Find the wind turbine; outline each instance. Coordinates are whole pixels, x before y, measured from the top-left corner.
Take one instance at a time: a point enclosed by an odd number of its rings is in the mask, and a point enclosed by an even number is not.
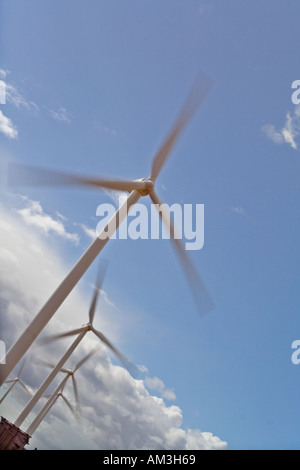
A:
[[[40,416],[40,419],[35,421],[30,425],[26,431],[28,435],[32,436],[32,435],[43,420],[44,418],[49,412],[60,396],[68,406],[75,418],[77,417],[75,411],[73,407],[69,401],[63,393],[63,391],[59,391],[50,403],[47,402],[47,409],[44,410],[44,408],[43,408],[44,412],[42,416]]]
[[[89,311],[89,322],[80,328],[64,333],[48,337],[45,341],[53,340],[57,338],[76,335],[75,339],[66,352],[58,362],[36,392],[35,394],[27,404],[13,425],[20,427],[23,422],[45,392],[48,387],[79,344],[80,344],[87,332],[91,331],[111,350],[129,371],[135,371],[133,364],[122,354],[118,350],[104,335],[104,334],[94,328],[93,323],[101,285],[102,285],[104,274],[104,264],[100,262],[97,280],[92,300]],[[73,380],[74,388],[76,385]]]
[[[81,360],[77,364],[73,370],[69,369],[61,369],[61,373],[62,372],[66,374],[62,381],[61,381],[40,411],[25,432],[29,435],[32,436],[33,433],[50,410],[60,396],[62,397],[76,418],[74,410],[70,403],[62,393],[67,382],[71,377],[72,381],[74,394],[77,406],[77,410],[80,410],[77,382],[75,378],[75,374],[78,370],[96,351],[99,347],[96,347]]]
[[[80,176],[41,169],[36,169],[17,164],[11,165],[8,177],[8,183],[12,185],[34,184],[43,185],[69,185],[93,187],[129,192],[128,198],[119,208],[98,236],[91,244],[82,256],[18,339],[6,353],[6,363],[0,366],[0,386],[46,325],[112,236],[122,222],[127,216],[130,210],[142,196],[149,196],[157,208],[161,202],[155,191],[155,184],[158,177],[169,156],[170,152],[179,136],[198,107],[210,90],[212,85],[211,79],[201,74],[194,84],[185,104],[167,137],[154,157],[149,177],[136,180],[120,180]],[[200,313],[203,314],[213,309],[213,302],[207,290],[181,244],[180,240],[176,238],[174,227],[165,209],[158,213],[169,230],[181,263],[190,285]]]
[[[93,324],[95,316],[96,308],[98,302],[98,298],[101,291],[101,287],[103,280],[103,270],[99,269],[98,277],[96,287],[95,285],[94,293],[89,311],[89,321],[80,327],[76,329],[61,333],[49,336],[45,338],[41,342],[45,344],[61,338],[71,337],[73,336],[80,337],[81,342],[86,333],[90,331],[96,335],[115,355],[119,360],[132,374],[136,373],[136,369],[134,365],[110,342],[104,334],[95,328]]]
[[[11,383],[11,384],[4,395],[2,397],[0,400],[0,404],[2,403],[11,391],[16,384],[16,383],[20,383],[20,384],[26,391],[29,395],[32,395],[32,393],[20,378],[21,374],[25,364],[26,360],[24,359],[22,362],[21,366],[17,374],[17,377],[13,379],[6,380],[5,383]]]

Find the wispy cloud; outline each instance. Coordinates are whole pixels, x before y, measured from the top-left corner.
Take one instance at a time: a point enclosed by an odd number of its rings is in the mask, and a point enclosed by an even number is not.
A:
[[[93,240],[95,239],[97,235],[96,234],[96,230],[86,226],[85,224],[77,223],[73,224],[76,225],[80,227],[84,231],[85,235],[86,235]]]
[[[67,108],[61,107],[56,111],[52,110],[49,109],[49,112],[53,119],[63,122],[70,122],[71,120],[69,114],[66,109]]]
[[[38,106],[32,101],[24,97],[19,91],[15,85],[7,81],[7,77],[10,72],[8,70],[0,69],[0,95],[1,93],[0,102],[2,104],[10,104],[19,109],[23,108],[32,113],[36,114],[39,110]],[[9,118],[0,110],[0,132],[10,139],[16,139],[18,135],[18,131],[17,128],[10,118]]]
[[[12,104],[16,107],[20,109],[20,108],[24,108],[27,110],[35,113],[39,111],[39,108],[36,103],[24,97],[19,91],[16,87],[16,86],[10,83],[6,82],[6,99],[7,103],[11,103]]]
[[[281,144],[284,143],[284,139],[281,131],[276,131],[275,127],[273,125],[269,124],[262,126],[262,129],[266,136],[275,143],[277,144]]]
[[[148,389],[156,391],[160,393],[162,397],[168,400],[175,400],[176,396],[172,389],[167,389],[165,385],[162,380],[157,377],[146,377],[144,381],[146,386]]]
[[[8,79],[10,72],[11,71],[0,68],[0,104],[12,105],[19,110],[23,109],[34,116],[40,115],[40,107],[33,101],[27,97],[24,93],[20,91],[20,87]],[[0,131],[9,138],[16,138],[18,134],[17,128],[9,118],[7,118],[1,111],[0,122]],[[70,115],[66,108],[61,106],[57,111],[46,107],[47,113],[54,119],[61,122],[65,122],[69,123],[71,120]]]
[[[300,133],[300,105],[297,105],[293,114],[287,112],[285,124],[280,130],[276,130],[274,126],[270,124],[266,124],[266,125],[262,127],[262,130],[268,138],[278,145],[285,143],[289,144],[295,151],[299,147],[296,140]]]
[[[65,227],[62,221],[56,219],[45,213],[40,203],[40,202],[31,200],[25,196],[20,196],[26,203],[27,207],[17,210],[17,212],[23,219],[27,225],[33,226],[37,228],[45,234],[54,233],[62,238],[70,240],[76,244],[80,243],[78,234],[68,232]]]
[[[7,75],[9,72],[8,70],[0,69],[0,77],[1,79],[5,79]]]
[[[0,132],[4,134],[7,137],[11,139],[16,139],[18,135],[18,131],[16,127],[13,123],[11,119],[4,115],[4,114],[0,109]]]

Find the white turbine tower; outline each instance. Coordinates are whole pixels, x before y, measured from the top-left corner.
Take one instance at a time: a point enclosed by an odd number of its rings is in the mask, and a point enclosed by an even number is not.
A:
[[[79,260],[19,338],[6,353],[6,363],[0,366],[0,386],[46,325],[112,236],[122,222],[127,216],[130,210],[142,196],[149,195],[158,210],[161,202],[155,191],[155,183],[177,139],[192,116],[211,88],[212,82],[208,77],[201,75],[195,84],[178,118],[164,142],[153,159],[150,177],[136,180],[121,180],[79,176],[40,169],[35,169],[16,164],[11,166],[8,179],[9,184],[14,185],[30,184],[53,185],[71,185],[104,188],[112,190],[126,191],[130,193],[127,199],[119,208],[98,236],[91,244]],[[187,255],[179,239],[175,235],[175,229],[165,208],[158,213],[167,227],[190,285],[201,314],[208,312],[214,307],[210,296]]]
[[[89,311],[89,322],[78,329],[70,331],[66,333],[55,335],[47,339],[52,340],[56,338],[76,335],[76,337],[65,353],[52,370],[31,399],[27,404],[14,423],[15,426],[20,427],[23,422],[43,395],[48,387],[79,344],[80,344],[87,332],[91,331],[115,354],[120,361],[129,371],[134,372],[136,367],[122,354],[118,350],[104,335],[104,334],[94,328],[93,323],[94,318],[101,285],[103,280],[103,264],[101,263],[99,267],[98,275],[94,293]],[[73,380],[74,386],[76,386],[74,381]]]
[[[61,369],[61,373],[62,372],[66,374],[62,381],[59,384],[51,395],[45,404],[41,409],[26,431],[27,434],[31,436],[48,413],[59,397],[61,396],[71,410],[75,417],[77,417],[72,406],[66,398],[62,393],[65,386],[67,382],[70,378],[72,379],[73,389],[77,407],[77,414],[80,409],[77,382],[75,378],[75,374],[82,365],[95,353],[98,347],[89,353],[80,361],[77,364],[73,370],[69,369]]]
[[[22,372],[26,361],[24,360],[23,360],[20,368],[17,374],[17,375],[18,376],[13,379],[9,379],[5,381],[6,384],[10,383],[11,384],[5,393],[1,398],[0,400],[0,404],[2,403],[9,394],[16,384],[17,383],[19,383],[26,391],[29,395],[32,395],[32,393],[29,389],[20,378]]]
[[[51,396],[47,402],[47,407],[45,410],[43,407],[43,413],[39,418],[39,419],[34,420],[32,424],[30,425],[26,431],[28,435],[32,436],[35,431],[40,424],[51,409],[58,399],[59,398],[61,397],[67,405],[73,414],[75,418],[77,417],[75,411],[73,407],[69,401],[63,393],[63,391],[61,391],[56,394],[56,396],[52,399],[51,403],[50,400]]]

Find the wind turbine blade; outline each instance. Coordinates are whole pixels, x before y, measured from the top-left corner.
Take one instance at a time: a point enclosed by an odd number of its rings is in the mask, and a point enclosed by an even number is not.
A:
[[[38,339],[39,344],[47,344],[58,339],[76,335],[80,334],[85,328],[86,327],[80,327],[82,328],[75,329],[68,332],[63,333],[55,335],[51,335],[40,339],[39,341]]]
[[[50,368],[54,368],[55,366],[55,364],[51,363],[50,362],[43,359],[41,358],[35,357],[34,356],[33,361],[36,363],[40,365],[42,365]]]
[[[97,337],[113,352],[120,361],[127,369],[134,376],[137,372],[137,368],[121,353],[118,350],[102,333],[94,328],[92,328],[92,330]]]
[[[65,368],[61,368],[60,371],[61,372],[68,374],[69,374],[70,370]]]
[[[78,411],[78,414],[81,414],[81,407],[79,398],[77,382],[75,378],[74,374],[72,375],[72,379],[74,394],[76,403],[76,407]]]
[[[76,419],[78,419],[78,415],[75,411],[74,408],[66,397],[61,393],[61,397],[65,402]]]
[[[98,346],[96,347],[90,352],[80,361],[79,361],[75,367],[74,372],[74,373],[89,359],[99,348]]]
[[[197,307],[200,314],[203,315],[215,308],[213,302],[204,284],[187,254],[179,238],[176,238],[175,229],[174,225],[169,215],[165,212],[167,209],[165,205],[163,205],[156,193],[153,191],[149,194],[156,207],[163,222],[170,232],[170,236],[174,244],[182,266],[190,286]]]
[[[42,365],[53,369],[57,366],[56,365],[45,360],[40,358],[33,358],[34,362],[40,365]],[[69,372],[69,370],[63,367],[59,369],[61,373],[62,372],[68,374]],[[16,379],[14,380],[20,381],[20,379]]]
[[[99,264],[98,272],[96,284],[93,297],[90,308],[89,313],[89,323],[92,324],[94,319],[96,307],[101,288],[104,278],[108,263],[104,260],[102,258]]]
[[[132,192],[135,189],[144,189],[148,186],[144,181],[110,179],[79,176],[72,174],[60,172],[53,170],[32,167],[17,163],[10,163],[8,170],[8,176],[7,181],[9,185],[14,186],[32,185],[33,186],[89,186],[108,189],[112,190]]]
[[[26,390],[29,395],[32,395],[32,393],[26,385],[19,379],[20,380],[18,380],[21,386]]]
[[[100,291],[100,290],[96,285],[94,292],[93,298],[91,304],[89,312],[89,323],[92,324],[94,319],[96,307]]]
[[[151,181],[155,181],[167,159],[173,146],[174,146],[175,142],[185,127],[207,95],[211,88],[213,83],[211,79],[204,74],[200,74],[193,86],[182,110],[168,135],[168,136],[153,159],[152,168],[150,176]]]
[[[14,378],[16,379],[10,379],[5,381],[4,383],[11,383],[19,381],[18,380],[18,378]]]

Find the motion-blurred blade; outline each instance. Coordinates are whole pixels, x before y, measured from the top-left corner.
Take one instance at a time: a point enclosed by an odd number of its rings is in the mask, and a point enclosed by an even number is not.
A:
[[[52,342],[58,339],[67,337],[77,335],[83,332],[86,328],[85,326],[80,328],[72,330],[71,331],[55,335],[50,335],[46,337],[44,337],[38,340],[38,344],[42,344],[44,345]]]
[[[47,169],[37,168],[15,163],[10,163],[8,170],[7,184],[13,186],[26,186],[30,185],[35,186],[89,186],[108,189],[118,191],[126,191],[130,192],[136,189],[145,189],[147,185],[142,181],[138,181],[98,178],[78,176],[73,174],[65,173]]]
[[[54,368],[55,366],[56,365],[52,363],[41,358],[37,357],[33,357],[33,361],[38,364],[44,366],[48,367],[49,368]]]
[[[107,263],[108,264],[106,260],[101,259],[99,265],[97,279],[94,293],[89,312],[89,323],[92,324],[94,319],[96,307],[101,288],[104,278],[107,267]]]
[[[153,160],[152,168],[150,177],[151,181],[155,181],[167,159],[175,142],[199,106],[207,95],[211,88],[213,83],[211,79],[204,74],[200,74],[193,86],[190,93],[180,114],[163,144],[156,155]]]
[[[81,414],[81,407],[79,398],[77,382],[73,373],[72,377],[73,387],[76,404],[76,407],[78,411],[79,414]]]
[[[60,395],[61,397],[65,402],[69,408],[75,418],[78,419],[78,413],[75,412],[74,408],[66,397],[61,393]]]
[[[20,380],[18,380],[20,384],[26,391],[29,395],[32,395],[32,393],[29,389],[24,383],[24,382],[19,379]]]
[[[160,217],[170,233],[170,236],[173,242],[190,286],[198,310],[201,316],[211,311],[214,307],[213,302],[203,282],[197,272],[194,266],[190,260],[180,240],[176,236],[174,225],[167,210],[166,206],[162,204],[156,193],[153,191],[149,194],[159,213]]]
[[[94,328],[92,328],[92,330],[97,337],[113,352],[120,361],[132,375],[136,375],[137,373],[137,369],[123,354],[119,352],[117,348],[113,346],[113,344],[99,331]]]
[[[69,374],[70,370],[65,368],[61,368],[60,371],[61,372],[68,374]]]
[[[74,372],[75,373],[89,358],[96,353],[96,352],[99,348],[97,345],[93,350],[88,353],[83,359],[79,361],[75,367]]]

